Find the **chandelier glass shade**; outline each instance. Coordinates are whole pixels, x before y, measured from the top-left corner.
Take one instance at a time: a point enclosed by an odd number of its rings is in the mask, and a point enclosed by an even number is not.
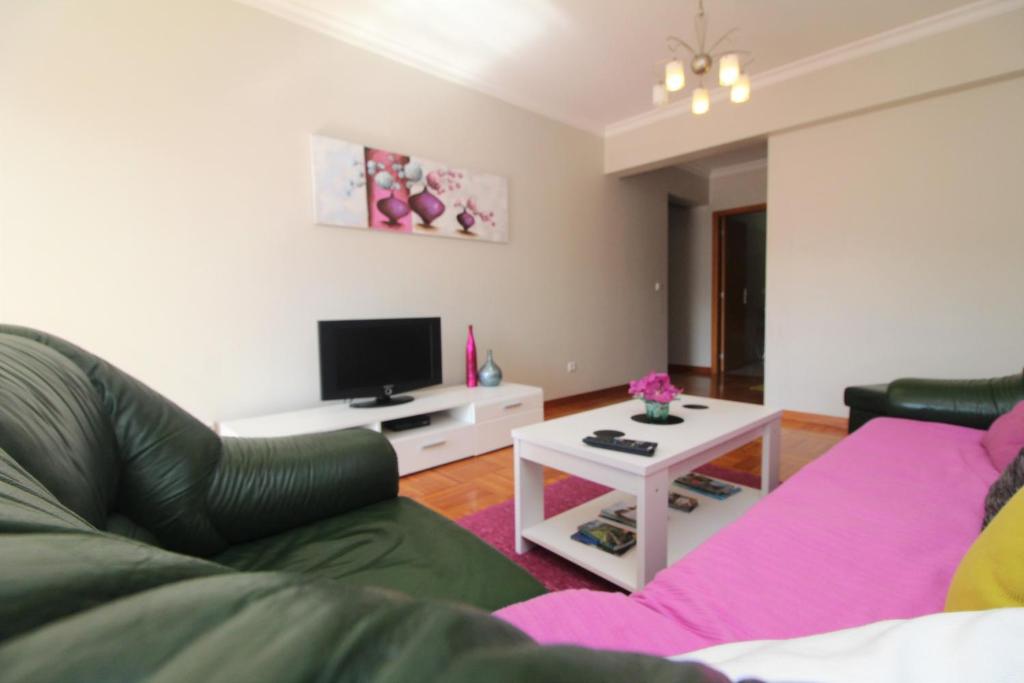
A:
[[[664,88],[669,92],[677,92],[681,90],[685,87],[685,68],[682,60],[671,60],[665,66]]]
[[[749,77],[745,74],[740,74],[732,86],[730,92],[730,100],[734,103],[742,103],[747,102],[750,98],[750,84]]]
[[[703,87],[698,87],[693,90],[691,101],[691,109],[692,113],[699,115],[707,112],[710,107],[710,98],[709,91]]]
[[[749,101],[751,93],[750,80],[743,67],[750,64],[749,58],[744,65],[740,55],[749,55],[748,51],[731,49],[718,53],[714,51],[736,32],[735,28],[728,31],[707,47],[707,21],[703,5],[703,0],[699,0],[698,13],[695,18],[696,48],[676,36],[667,36],[667,45],[673,56],[664,66],[662,79],[652,87],[652,100],[655,106],[666,106],[671,100],[671,95],[682,91],[686,85],[686,64],[677,54],[681,47],[690,54],[690,71],[696,77],[697,85],[691,95],[691,111],[695,114],[703,114],[710,110],[710,94],[704,83],[704,77],[712,73],[717,61],[719,85],[730,88],[730,100],[735,104]]]
[[[728,53],[723,55],[719,60],[719,84],[723,86],[731,86],[736,83],[741,74],[739,55],[735,53]]]

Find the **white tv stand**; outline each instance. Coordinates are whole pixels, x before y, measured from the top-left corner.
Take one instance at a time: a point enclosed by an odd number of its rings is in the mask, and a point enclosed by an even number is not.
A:
[[[361,427],[384,433],[397,453],[400,476],[456,460],[481,454],[511,445],[511,429],[543,421],[543,392],[540,388],[515,384],[503,384],[496,387],[445,386],[410,392],[415,401],[391,406],[367,408],[354,408],[344,402],[330,402],[314,408],[259,417],[232,420],[218,424],[218,432],[225,437],[275,437]],[[417,415],[431,415],[431,425],[402,431],[390,431],[382,428],[382,422]]]

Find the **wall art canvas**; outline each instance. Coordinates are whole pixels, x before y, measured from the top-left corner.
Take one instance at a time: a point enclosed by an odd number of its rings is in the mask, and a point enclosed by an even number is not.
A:
[[[432,160],[392,151],[369,147],[315,134],[312,138],[312,154],[316,221],[321,224],[389,232],[438,236],[481,241],[508,242],[508,188],[506,179],[499,176],[456,168]]]

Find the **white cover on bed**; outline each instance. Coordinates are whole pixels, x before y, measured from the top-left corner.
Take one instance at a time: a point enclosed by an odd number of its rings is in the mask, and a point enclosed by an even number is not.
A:
[[[671,657],[675,661],[700,661],[719,670],[734,680],[751,677],[770,683],[906,683],[912,681],[935,683],[949,682],[1024,683],[1024,608],[1007,608],[975,612],[940,613],[912,619],[882,621],[855,628],[787,640],[765,640],[724,644]]]

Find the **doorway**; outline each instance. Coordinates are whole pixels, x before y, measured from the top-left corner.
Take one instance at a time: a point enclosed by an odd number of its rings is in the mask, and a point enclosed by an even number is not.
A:
[[[711,368],[713,381],[721,385],[730,385],[753,394],[760,394],[763,403],[765,336],[766,204],[760,204],[715,212],[712,217],[712,251],[713,267]]]

